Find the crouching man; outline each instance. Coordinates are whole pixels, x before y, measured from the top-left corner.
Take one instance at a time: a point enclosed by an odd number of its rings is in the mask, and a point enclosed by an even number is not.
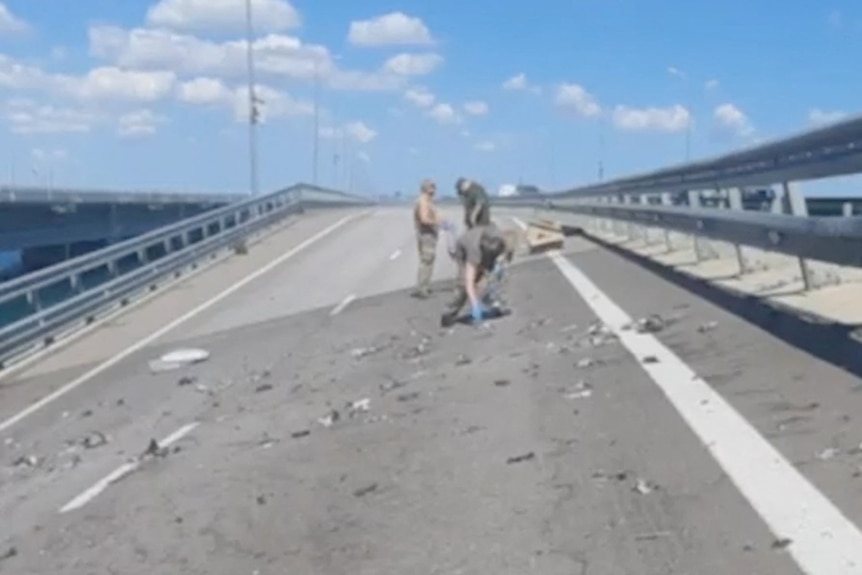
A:
[[[469,302],[471,307],[471,317],[474,322],[480,322],[491,312],[482,300],[480,282],[492,274],[501,274],[504,262],[512,261],[514,246],[508,235],[500,231],[493,223],[488,225],[473,227],[460,236],[456,244],[455,259],[458,266],[458,277],[455,295],[441,318],[441,325],[446,328],[455,324],[464,305]]]

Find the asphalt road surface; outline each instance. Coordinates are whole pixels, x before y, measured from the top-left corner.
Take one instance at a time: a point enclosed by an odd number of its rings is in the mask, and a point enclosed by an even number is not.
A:
[[[856,376],[782,340],[779,325],[760,327],[581,237],[571,237],[563,254],[520,257],[509,272],[504,290],[514,313],[479,326],[438,327],[454,268],[441,247],[435,295],[425,302],[409,297],[417,262],[409,214],[392,209],[360,214],[329,212],[309,215],[253,246],[249,255],[225,262],[0,382],[0,574],[29,575],[441,574],[648,575],[842,575],[862,572],[862,435],[860,381]],[[149,362],[179,348],[203,348],[211,357],[193,366],[153,373]],[[248,281],[243,279],[279,258],[283,261]]]

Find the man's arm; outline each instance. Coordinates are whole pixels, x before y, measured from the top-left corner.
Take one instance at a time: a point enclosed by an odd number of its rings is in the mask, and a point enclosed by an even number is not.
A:
[[[464,287],[471,305],[475,307],[479,302],[476,290],[476,282],[477,270],[475,265],[469,262],[468,261],[465,265],[464,281],[465,283]]]

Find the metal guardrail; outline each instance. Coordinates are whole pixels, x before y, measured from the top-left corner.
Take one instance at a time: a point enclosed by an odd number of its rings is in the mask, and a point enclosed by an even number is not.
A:
[[[164,204],[227,204],[249,198],[248,194],[225,194],[146,191],[117,191],[93,189],[59,188],[50,187],[0,185],[0,203],[61,204],[107,203],[116,204],[134,203],[155,205]]]
[[[748,186],[769,185],[782,182],[810,180],[862,172],[862,115],[794,136],[717,157],[594,185],[584,186],[547,195],[562,198],[686,191]]]
[[[199,262],[224,248],[237,247],[248,237],[293,214],[302,213],[305,209],[374,205],[367,198],[303,184],[299,184],[268,195],[242,200],[112,246],[0,284],[0,309],[10,313],[17,310],[19,317],[6,325],[0,325],[0,368],[27,350],[48,345],[64,333],[93,322],[99,315],[116,304],[125,305],[135,296],[154,290],[164,278],[182,275],[184,269],[196,267]]]

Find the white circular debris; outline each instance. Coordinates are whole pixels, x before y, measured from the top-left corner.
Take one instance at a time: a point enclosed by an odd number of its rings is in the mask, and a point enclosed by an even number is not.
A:
[[[210,353],[208,351],[200,349],[180,349],[168,353],[161,356],[160,361],[166,364],[180,364],[185,365],[199,363],[205,361],[210,357]]]

